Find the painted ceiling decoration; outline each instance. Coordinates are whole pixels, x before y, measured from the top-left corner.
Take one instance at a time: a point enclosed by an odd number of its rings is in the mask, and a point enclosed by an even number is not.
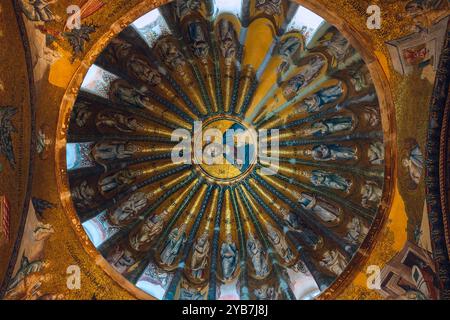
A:
[[[384,194],[385,164],[385,148],[379,101],[367,66],[358,52],[336,28],[296,3],[284,0],[218,1],[178,0],[150,12],[126,28],[110,42],[87,73],[72,112],[67,139],[67,169],[73,206],[87,233],[100,254],[128,281],[157,299],[311,299],[321,294],[349,267],[380,212],[379,207]],[[220,154],[224,162],[217,164],[202,161],[182,162],[173,161],[173,152],[179,145],[179,140],[174,141],[173,132],[180,129],[193,136],[199,122],[201,136],[209,129],[218,130],[227,148]],[[255,151],[261,139],[279,147],[262,156]],[[238,142],[238,135],[265,130],[270,135]],[[199,142],[203,150],[209,149],[211,141],[206,138]],[[237,162],[234,155],[241,152],[247,155]]]

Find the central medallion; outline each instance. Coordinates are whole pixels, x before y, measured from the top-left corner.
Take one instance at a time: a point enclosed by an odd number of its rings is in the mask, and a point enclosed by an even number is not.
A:
[[[255,130],[239,118],[227,115],[220,115],[209,119],[201,124],[201,129],[197,128],[194,133],[194,160],[197,165],[197,170],[208,180],[220,184],[232,184],[242,179],[249,174],[253,168],[257,160],[257,135]]]

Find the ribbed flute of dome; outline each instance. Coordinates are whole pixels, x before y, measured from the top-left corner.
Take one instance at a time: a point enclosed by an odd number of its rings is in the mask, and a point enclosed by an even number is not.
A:
[[[233,95],[233,84],[235,80],[234,73],[235,75],[235,65],[231,63],[227,64],[226,63],[223,67],[222,87],[224,106],[224,110],[227,114],[230,111],[232,95]]]
[[[199,119],[198,118],[190,109],[180,97],[172,90],[164,84],[160,84],[159,88],[165,97],[169,98],[169,102],[170,102],[177,106],[190,117],[195,120]]]
[[[201,65],[203,70],[202,69],[202,73],[206,75],[206,84],[208,92],[209,97],[211,102],[211,108],[214,113],[218,112],[218,105],[216,97],[215,79],[214,68],[212,62],[211,64],[207,59],[203,60]]]
[[[185,87],[188,92],[187,92],[189,96],[192,100],[194,104],[202,115],[207,115],[208,113],[206,106],[205,106],[200,94],[199,93],[200,90],[195,86],[193,81],[185,85]]]
[[[262,126],[260,127],[262,128],[268,129],[275,128],[282,125],[285,121],[279,116],[276,114],[275,114],[270,118],[265,118],[267,115],[267,113],[263,115],[265,116],[258,119],[255,119],[255,123],[256,123]]]
[[[192,127],[190,123],[182,119],[181,118],[170,111],[169,111],[163,107],[155,104],[145,109],[150,113],[159,119],[166,122],[174,124],[181,128],[189,129],[190,131],[191,127]]]
[[[203,115],[207,115],[208,111],[204,101],[201,94],[200,85],[197,81],[196,77],[194,73],[194,68],[188,67],[189,61],[183,66],[176,69],[172,69],[171,73],[174,78],[181,84],[183,89],[185,89],[187,94],[199,112]]]
[[[288,130],[281,130],[276,136],[272,135],[269,135],[263,139],[261,137],[261,141],[263,141],[268,144],[266,145],[271,145],[271,141],[275,139],[279,141],[287,141],[299,139],[303,138],[305,135],[301,134],[304,132],[301,130],[294,130],[296,131]],[[258,129],[271,129],[274,127],[270,126],[272,127],[261,126],[263,127],[258,127]]]
[[[234,111],[236,114],[240,114],[245,106],[251,100],[253,93],[252,87],[254,83],[256,75],[255,76],[255,71],[252,65],[246,65],[241,73],[240,84],[240,89],[238,101],[236,107]]]

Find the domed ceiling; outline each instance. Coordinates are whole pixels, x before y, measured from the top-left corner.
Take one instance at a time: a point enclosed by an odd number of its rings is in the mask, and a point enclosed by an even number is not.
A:
[[[350,266],[379,213],[385,170],[383,132],[377,95],[367,67],[361,56],[337,29],[298,4],[282,0],[221,1],[179,0],[150,12],[125,29],[111,41],[88,72],[72,111],[67,140],[67,171],[74,208],[94,246],[116,271],[137,287],[158,299],[312,299],[329,288]]]

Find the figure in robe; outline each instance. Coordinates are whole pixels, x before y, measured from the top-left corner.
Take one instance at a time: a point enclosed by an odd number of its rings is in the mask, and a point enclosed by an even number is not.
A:
[[[149,245],[161,232],[164,226],[164,218],[168,212],[164,211],[161,215],[154,215],[147,218],[137,232],[131,235],[130,239],[130,243],[131,247],[137,251],[146,251]]]
[[[378,187],[378,184],[372,181],[367,181],[365,185],[362,187],[361,191],[362,199],[361,203],[364,208],[369,208],[375,205],[378,205],[381,200],[382,196],[382,189]]]
[[[118,245],[112,255],[107,258],[107,260],[118,272],[122,274],[126,272],[129,268],[135,264],[136,260],[131,252],[125,249],[121,249]]]
[[[298,202],[306,211],[312,213],[321,220],[326,223],[332,223],[334,224],[339,222],[340,218],[340,209],[332,204],[314,195],[307,193],[301,193],[300,198],[299,196]]]
[[[143,208],[147,205],[147,198],[145,193],[141,192],[137,192],[132,195],[128,200],[123,203],[111,213],[108,214],[109,220],[113,225],[117,226],[121,226],[135,219]]]
[[[422,153],[418,145],[416,145],[410,152],[408,157],[402,160],[402,163],[403,167],[407,169],[409,173],[411,179],[417,186],[420,182],[420,181],[423,171],[424,161]]]
[[[339,32],[336,32],[332,33],[331,38],[328,40],[323,41],[322,43],[330,54],[335,57],[335,58],[338,63],[343,61],[349,54],[350,53],[352,48],[350,44],[346,38]]]
[[[89,119],[91,117],[92,113],[89,109],[89,107],[84,103],[79,102],[81,103],[76,103],[73,109],[73,118],[78,127],[84,127]]]
[[[160,286],[165,289],[168,287],[170,278],[170,274],[157,266],[155,263],[150,263],[145,272],[144,271],[144,276],[139,280],[142,281],[146,281],[156,285]]]
[[[111,100],[115,101],[116,100],[120,101],[120,102],[132,107],[137,108],[143,108],[142,98],[142,94],[137,90],[130,85],[125,81],[119,79],[113,82],[110,87],[110,92]]]
[[[179,254],[187,239],[186,230],[187,225],[183,224],[182,226],[174,228],[170,233],[162,251],[160,257],[163,264],[168,265],[172,265],[175,260],[178,254]]]
[[[41,292],[42,284],[51,280],[51,276],[43,271],[50,265],[47,262],[38,260],[31,261],[23,254],[19,269],[11,279],[6,289],[3,299],[6,300],[38,300],[45,299],[46,294]]]
[[[118,142],[100,142],[95,144],[92,150],[92,155],[96,162],[110,161],[127,159],[132,157],[134,153],[138,151],[138,147],[134,145],[128,143]]]
[[[301,47],[301,44],[299,38],[295,37],[289,37],[283,41],[280,46],[278,53],[281,57],[283,60],[290,61],[295,52]]]
[[[199,237],[194,245],[192,257],[191,262],[191,268],[192,276],[196,279],[203,279],[205,275],[205,270],[208,264],[208,258],[210,250],[210,246],[207,231]]]
[[[238,44],[237,35],[234,27],[232,23],[226,19],[222,19],[219,23],[219,45],[222,56],[225,60],[225,65],[231,65],[232,61],[236,58],[238,50]]]
[[[188,28],[189,38],[194,56],[200,59],[204,59],[207,58],[209,51],[209,46],[204,33],[202,27],[199,22],[194,22],[189,24]]]
[[[299,90],[305,86],[306,86],[306,81],[303,73],[300,73],[292,78],[288,81],[286,86],[283,90],[283,94],[286,99],[291,100]]]
[[[231,280],[232,277],[237,267],[239,259],[238,252],[236,245],[233,241],[231,234],[227,234],[226,241],[222,243],[221,248],[221,253],[220,251],[222,270],[224,280]]]
[[[122,103],[132,108],[145,109],[152,112],[158,111],[156,107],[144,93],[132,87],[126,82],[122,80],[118,80],[113,82],[111,86],[110,92],[111,96],[111,100],[115,101],[118,100]]]
[[[289,37],[283,41],[280,46],[278,53],[283,61],[278,68],[278,72],[282,75],[286,73],[288,71],[289,67],[293,62],[293,56],[298,50],[301,46],[300,40],[296,37]]]
[[[346,179],[339,175],[321,170],[313,170],[312,175],[310,179],[312,184],[316,186],[329,188],[346,192],[348,192],[352,185],[352,180]]]
[[[159,85],[162,80],[160,73],[152,68],[151,67],[148,62],[139,57],[138,55],[132,54],[127,63],[127,67],[132,75],[136,78],[149,85],[153,87]]]
[[[56,19],[50,8],[50,5],[56,3],[58,0],[19,0],[19,3],[23,12],[28,19],[32,21],[37,21],[48,22]]]
[[[77,186],[73,188],[72,187],[71,195],[75,205],[76,206],[80,208],[87,208],[91,206],[94,198],[96,194],[95,190],[90,186],[88,185],[87,181],[83,181]]]
[[[41,292],[43,284],[48,282],[52,278],[50,274],[44,274],[37,272],[26,275],[20,283],[13,289],[5,292],[3,299],[8,300],[64,300],[64,295],[60,294],[59,295],[46,293]]]
[[[256,9],[261,11],[270,16],[277,15],[281,14],[281,10],[282,8],[281,4],[281,0],[256,0],[255,7]]]
[[[344,239],[348,241],[353,244],[357,244],[362,243],[362,242],[367,234],[368,234],[369,230],[364,224],[358,217],[353,217],[353,218],[347,225],[347,234]]]
[[[204,296],[202,292],[199,290],[195,288],[183,287],[180,288],[180,293],[179,300],[204,300]]]
[[[108,62],[116,64],[123,63],[123,60],[124,61],[128,60],[133,51],[133,45],[126,41],[122,39],[118,38],[113,38],[107,48],[105,50],[105,55],[107,56]]]
[[[367,88],[373,84],[370,74],[366,66],[358,70],[351,72],[351,76],[350,80],[354,87],[356,92],[360,92]]]
[[[42,271],[48,264],[48,263],[41,260],[29,261],[29,259],[24,255],[23,254],[21,261],[20,268],[17,272],[16,274],[10,281],[7,288],[7,292],[9,293],[19,285],[19,283],[23,282],[26,277],[30,274],[34,273],[38,273]]]
[[[176,3],[176,12],[179,19],[181,19],[193,11],[195,11],[201,8],[201,1],[199,0],[177,0]]]
[[[324,267],[337,276],[338,276],[343,272],[347,265],[347,262],[344,256],[339,251],[335,250],[330,250],[332,251],[327,251],[323,254],[323,258],[320,262],[320,265]]]
[[[246,242],[247,246],[247,253],[251,260],[256,276],[263,278],[269,274],[270,269],[269,271],[268,257],[267,253],[259,240],[255,238],[253,234],[250,234]]]
[[[254,289],[254,291],[253,292],[257,300],[277,300],[279,292],[273,287],[266,284],[265,284],[258,288]]]
[[[293,213],[286,209],[282,209],[281,212],[283,219],[286,223],[289,230],[288,232],[290,232],[299,237],[300,239],[314,250],[318,248],[322,241],[320,237],[319,237],[302,223],[297,215]]]
[[[307,86],[319,73],[325,63],[323,59],[318,57],[314,57],[304,69],[300,73],[288,80],[286,85],[283,90],[283,94],[285,98],[290,100],[292,98],[303,88]]]
[[[300,259],[292,266],[292,270],[297,273],[301,273],[306,275],[310,275],[310,273],[308,269],[304,263],[304,262],[300,261],[302,260]]]
[[[384,144],[381,142],[374,142],[376,143],[371,143],[368,150],[368,158],[370,163],[374,165],[379,165],[383,164],[384,160]]]
[[[109,113],[111,112],[100,112],[97,116],[96,124],[97,128],[104,126],[112,128],[124,133],[130,133],[135,132],[143,127],[138,123],[137,119],[131,116],[126,116],[120,113],[115,112]]]
[[[288,209],[283,208],[280,210],[281,216],[282,214],[283,219],[287,224],[290,228],[295,229],[299,229],[301,225],[301,223],[297,215],[288,210]]]
[[[348,160],[357,160],[356,149],[353,147],[349,147],[336,144],[326,145],[324,144],[313,147],[312,151],[310,152],[314,160],[321,161],[327,161]]]
[[[297,107],[295,112],[296,114],[305,112],[309,113],[313,113],[321,111],[325,105],[336,102],[343,94],[343,88],[341,82],[336,85],[326,88],[320,90],[316,93],[305,98]]]
[[[378,109],[376,107],[372,106],[365,106],[367,107],[363,107],[363,117],[365,121],[370,127],[374,127],[378,126],[381,122],[380,114]]]
[[[160,50],[161,55],[164,60],[164,63],[173,70],[177,72],[183,72],[184,75],[184,73],[183,69],[186,64],[186,61],[183,55],[179,50],[172,42],[168,41],[165,41],[161,43]]]
[[[286,263],[290,263],[294,257],[294,255],[286,240],[286,239],[278,230],[273,227],[269,225],[268,224],[267,230],[268,228],[268,236],[273,246],[277,252],[283,259]]]
[[[105,177],[99,181],[99,188],[102,193],[108,193],[123,188],[124,186],[131,185],[135,181],[136,177],[136,172],[129,170],[123,170],[113,174]]]
[[[306,136],[313,136],[320,137],[330,135],[342,131],[351,130],[353,126],[353,121],[352,117],[348,116],[337,116],[332,118],[318,121],[314,122],[311,126],[311,128],[303,130],[302,134]]]

